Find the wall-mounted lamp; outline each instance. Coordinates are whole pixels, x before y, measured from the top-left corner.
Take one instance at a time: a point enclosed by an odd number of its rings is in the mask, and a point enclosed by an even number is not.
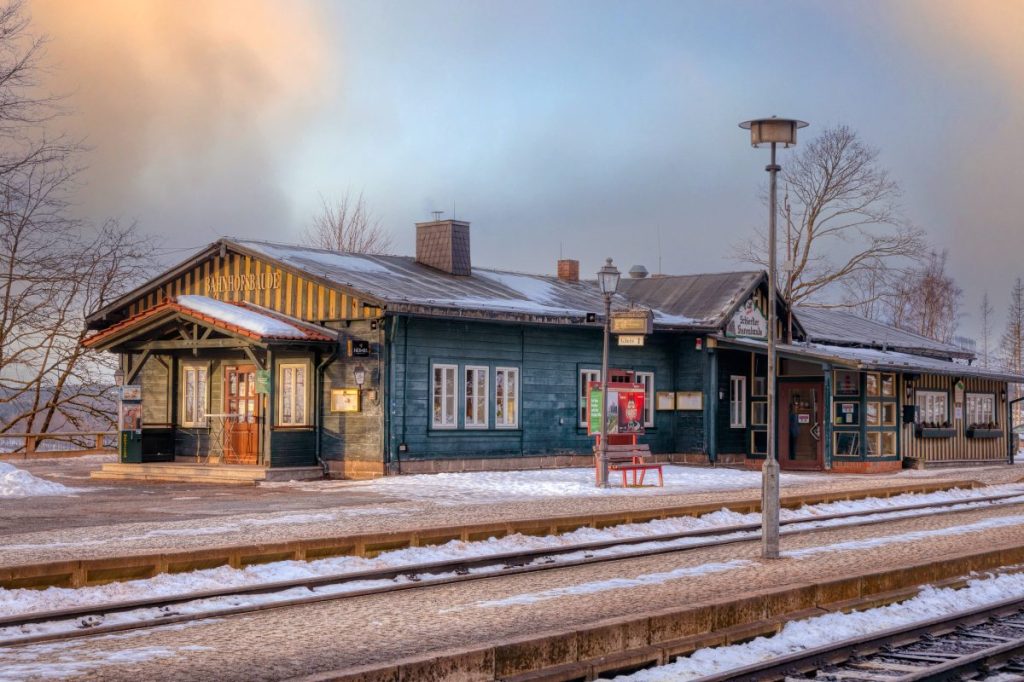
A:
[[[360,365],[354,369],[354,379],[357,387],[361,390],[365,382],[366,376],[366,372],[364,367]]]
[[[124,384],[125,373],[119,368],[113,372],[114,383],[116,386],[120,386]]]
[[[1007,392],[1005,388],[1001,390],[1001,399],[1004,403],[1007,399]]]

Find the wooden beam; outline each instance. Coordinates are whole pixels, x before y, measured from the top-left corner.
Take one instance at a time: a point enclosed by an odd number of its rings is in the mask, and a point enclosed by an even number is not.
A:
[[[136,377],[151,353],[151,349],[144,349],[138,361],[134,367],[130,368],[125,377],[124,381],[125,385],[130,385]]]
[[[266,369],[265,365],[259,359],[255,354],[250,346],[244,346],[243,350],[253,363],[261,370]]]
[[[227,339],[211,339],[195,341],[175,340],[165,340],[151,341],[128,345],[124,348],[131,350],[189,350],[205,348],[243,348],[250,346],[265,348],[265,344],[255,341],[248,342],[237,339],[225,338]]]

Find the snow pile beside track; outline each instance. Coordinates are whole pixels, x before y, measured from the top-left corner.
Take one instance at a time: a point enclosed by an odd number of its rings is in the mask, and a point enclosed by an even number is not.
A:
[[[776,636],[757,638],[745,644],[702,649],[671,664],[615,678],[622,682],[676,682],[712,675],[852,638],[877,634],[881,631],[960,612],[1021,596],[1024,592],[1024,574],[1014,574],[973,580],[963,589],[924,587],[916,597],[896,604],[858,612],[829,614],[805,620],[789,622]]]
[[[0,499],[42,496],[68,495],[82,492],[78,489],[71,488],[58,483],[41,479],[25,471],[5,462],[0,462]]]

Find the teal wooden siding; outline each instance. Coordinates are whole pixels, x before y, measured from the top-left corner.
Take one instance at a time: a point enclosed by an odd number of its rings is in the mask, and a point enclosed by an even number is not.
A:
[[[392,325],[390,363],[389,457],[403,460],[462,457],[500,457],[541,454],[589,453],[594,442],[578,424],[579,369],[600,369],[602,333],[597,329],[577,329],[402,317]],[[654,334],[643,348],[610,347],[610,368],[654,372],[655,390],[700,390],[702,354],[693,351],[693,338],[683,342],[678,335]],[[697,451],[704,439],[700,413],[655,412],[655,424],[642,439],[656,452]],[[435,364],[457,365],[458,429],[434,429],[431,424],[431,367]],[[489,423],[488,429],[463,429],[463,370],[468,365],[487,366],[489,373],[488,389]],[[494,424],[494,367],[520,368],[520,423],[517,429],[497,429]]]
[[[718,377],[716,389],[720,397],[715,421],[717,452],[725,454],[745,454],[747,450],[747,428],[731,428],[730,402],[731,376],[743,376],[746,380],[746,399],[744,409],[748,411],[746,422],[749,427],[749,399],[752,382],[750,353],[719,349],[718,354]]]
[[[316,432],[313,428],[303,428],[305,429],[271,430],[270,467],[289,467],[312,466],[317,465],[315,452]]]

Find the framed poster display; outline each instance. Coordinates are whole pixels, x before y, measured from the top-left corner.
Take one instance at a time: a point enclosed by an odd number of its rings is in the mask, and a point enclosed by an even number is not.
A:
[[[703,409],[703,393],[699,391],[683,391],[676,393],[676,409],[684,411],[698,411]]]
[[[360,412],[359,388],[339,388],[331,390],[330,411],[335,413]]]
[[[658,391],[656,394],[656,410],[661,411],[669,411],[675,409],[676,399],[675,393],[670,391]]]
[[[843,370],[834,370],[833,376],[834,380],[833,392],[836,397],[859,396],[859,373],[855,371]]]

